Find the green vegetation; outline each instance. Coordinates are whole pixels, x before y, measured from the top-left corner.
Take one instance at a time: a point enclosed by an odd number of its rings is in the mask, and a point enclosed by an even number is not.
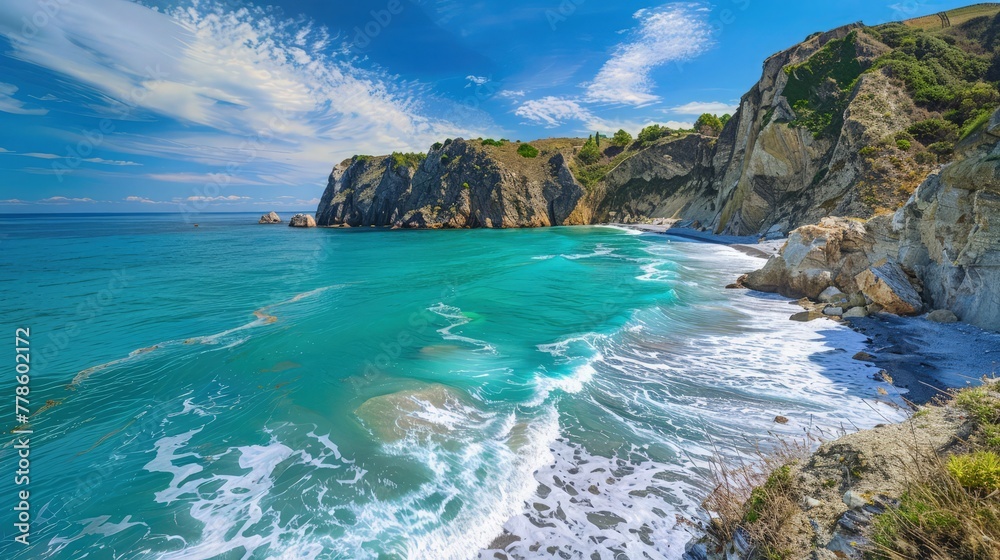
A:
[[[611,141],[612,145],[618,147],[624,148],[628,146],[632,141],[632,136],[628,132],[623,129],[621,129],[612,136]]]
[[[653,142],[663,137],[673,134],[672,130],[658,124],[654,124],[646,127],[641,130],[637,138],[639,143],[645,145]]]
[[[508,141],[504,139],[499,140],[495,140],[491,138],[481,140],[481,145],[486,146],[494,146],[498,147],[504,145]]]
[[[947,465],[947,470],[965,489],[989,494],[1000,489],[1000,456],[990,451],[979,451],[974,453],[963,455],[956,455],[949,458]]]
[[[426,159],[426,154],[420,153],[413,153],[393,152],[391,155],[393,166],[395,168],[405,167],[416,168]]]
[[[747,504],[747,510],[744,520],[748,523],[754,523],[760,520],[764,512],[769,509],[769,498],[778,493],[785,493],[791,490],[791,486],[792,482],[789,465],[783,465],[771,473],[763,485],[753,489],[749,500]]]
[[[857,56],[857,32],[853,31],[842,39],[832,40],[802,64],[786,67],[785,71],[788,76],[788,82],[783,93],[797,115],[791,124],[809,129],[816,137],[832,134],[839,130],[851,91],[863,70]]]
[[[578,160],[585,165],[590,165],[598,162],[602,156],[598,145],[593,136],[591,136],[580,149],[576,155]]]
[[[443,146],[443,144],[439,142],[435,142],[432,146],[432,150],[436,151],[441,149]]]
[[[720,121],[723,126],[723,127],[731,120],[732,116],[732,115],[728,114],[724,114],[720,117]]]
[[[698,118],[694,124],[694,130],[703,135],[708,136],[717,137],[721,132],[724,124],[720,118],[712,114],[704,113]]]
[[[923,144],[928,145],[938,142],[945,141],[953,141],[957,139],[958,131],[958,127],[952,123],[938,118],[934,118],[916,122],[907,128],[907,132]]]
[[[601,160],[589,165],[585,164],[575,166],[573,170],[574,177],[587,189],[591,188],[603,179],[609,172],[632,155],[628,152],[623,151],[609,160],[605,159]]]
[[[354,158],[355,162],[360,163],[364,163],[372,159],[373,157],[374,156],[366,155],[356,155]]]
[[[1000,101],[1000,94],[994,81],[998,78],[997,66],[1000,54],[995,38],[1000,30],[1000,20],[983,18],[968,23],[966,30],[975,43],[976,35],[981,35],[981,41],[991,52],[982,52],[975,46],[955,35],[914,28],[904,24],[888,24],[872,29],[871,33],[894,50],[875,61],[872,70],[885,68],[891,77],[902,80],[918,105],[942,114],[944,119],[955,126],[956,134],[960,131],[963,138],[983,124]]]
[[[468,182],[463,182],[462,187],[462,188],[467,190],[470,189],[470,186]]]
[[[952,402],[955,407],[967,413],[974,429],[964,444],[964,452],[942,457],[914,449],[914,455],[922,465],[900,475],[908,477],[908,489],[901,497],[899,506],[875,517],[869,535],[874,546],[870,558],[897,560],[913,558],[950,558],[968,560],[1000,558],[1000,456],[995,451],[983,448],[989,446],[1000,418],[1000,394],[995,392],[997,384],[986,381],[983,386],[959,391]]]
[[[527,158],[534,158],[538,156],[539,150],[531,145],[526,143],[518,145],[517,152],[520,156]]]
[[[450,156],[447,154],[443,154],[440,159],[441,163],[446,165],[448,164],[450,160]]]
[[[896,144],[897,148],[903,151],[909,151],[912,145],[910,141],[905,139],[897,139]]]

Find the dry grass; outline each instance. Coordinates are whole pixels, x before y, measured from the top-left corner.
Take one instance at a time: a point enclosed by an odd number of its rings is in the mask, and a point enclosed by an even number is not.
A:
[[[872,547],[869,556],[876,559],[897,560],[917,558],[933,560],[1000,560],[1000,456],[991,439],[992,431],[1000,420],[1000,394],[995,383],[986,382],[983,386],[957,392],[952,404],[967,415],[973,425],[970,437],[956,446],[955,452],[944,455],[929,453],[915,454],[916,461],[900,474],[910,480],[906,492],[900,497],[900,506],[875,517],[870,532]]]
[[[741,456],[734,464],[717,450],[712,465],[712,474],[715,488],[703,505],[719,517],[713,518],[712,535],[718,543],[731,542],[738,533],[743,533],[758,556],[770,560],[781,560],[789,555],[788,544],[783,529],[788,519],[798,511],[799,495],[791,475],[791,466],[805,459],[811,452],[811,437],[804,440],[779,440],[777,447],[765,450],[756,445],[750,457]]]

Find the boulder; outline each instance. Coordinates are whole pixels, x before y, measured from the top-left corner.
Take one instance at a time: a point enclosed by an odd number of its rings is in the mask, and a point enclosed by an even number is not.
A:
[[[291,219],[289,223],[289,227],[304,227],[302,228],[316,227],[317,223],[312,215],[304,214],[295,214]]]
[[[258,223],[261,224],[278,224],[283,222],[277,213],[272,211],[267,214],[261,216]]]
[[[831,306],[824,309],[823,314],[827,316],[842,316],[844,312],[843,308],[839,307],[835,307]]]
[[[818,300],[821,302],[834,304],[846,302],[848,300],[848,296],[842,293],[838,288],[831,286],[818,295]]]
[[[898,315],[914,315],[920,313],[923,308],[923,303],[905,271],[895,262],[884,259],[857,275],[855,279],[863,294],[882,307],[884,311]]]
[[[862,318],[868,316],[868,312],[865,307],[861,306],[859,307],[853,307],[844,312],[843,317],[846,318]]]
[[[789,297],[806,297],[817,299],[832,287],[840,294],[858,292],[855,276],[872,262],[868,254],[875,245],[862,222],[842,218],[823,218],[819,224],[803,226],[791,232],[780,254],[770,259],[762,269],[749,274],[745,283],[747,287],[759,291],[776,292]]]
[[[931,312],[926,316],[927,320],[939,323],[954,323],[959,321],[959,318],[952,311],[945,309],[940,309]]]

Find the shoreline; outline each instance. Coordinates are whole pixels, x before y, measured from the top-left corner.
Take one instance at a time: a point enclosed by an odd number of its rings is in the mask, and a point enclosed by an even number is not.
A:
[[[853,358],[867,363],[872,371],[872,378],[888,380],[891,385],[906,392],[901,396],[912,405],[926,405],[949,390],[976,384],[984,375],[994,375],[1000,372],[1000,335],[966,323],[939,323],[928,320],[925,315],[910,317],[882,313],[872,316],[839,320],[820,315],[808,320],[828,320],[843,324],[867,337],[867,351]],[[727,246],[750,256],[765,260],[780,252],[786,239],[759,241],[750,236],[726,236],[675,225],[633,224],[612,223],[608,225],[650,234],[663,235],[682,242],[698,242]],[[953,351],[958,346],[969,349],[959,355]]]

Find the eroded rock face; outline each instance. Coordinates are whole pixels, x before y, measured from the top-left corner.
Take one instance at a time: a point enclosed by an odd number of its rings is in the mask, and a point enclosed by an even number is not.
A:
[[[745,285],[753,289],[781,293],[786,296],[816,299],[832,286],[845,294],[861,292],[876,305],[874,309],[905,315],[920,313],[924,309],[947,310],[963,321],[991,330],[1000,330],[1000,114],[999,110],[984,128],[963,141],[956,161],[926,179],[907,203],[893,216],[879,216],[866,221],[827,218],[814,225],[804,226],[793,231],[780,255],[769,260],[763,269],[746,275]]]
[[[771,258],[761,270],[749,274],[744,283],[748,287],[755,290],[780,293],[788,297],[807,297],[815,300],[831,286],[845,295],[859,291],[854,277],[870,265],[872,252],[875,244],[862,222],[843,218],[824,218],[819,224],[803,226],[790,233],[788,240],[779,255]]]
[[[316,227],[317,225],[316,221],[312,215],[304,214],[295,214],[291,219],[289,223],[289,227],[304,227],[302,228]]]
[[[536,227],[589,222],[589,213],[573,215],[586,192],[570,172],[566,153],[543,153],[536,158],[511,157],[503,158],[477,144],[459,139],[430,150],[425,160],[415,167],[397,164],[392,157],[356,157],[335,167],[317,210],[319,225],[388,226],[404,228],[489,228]],[[517,146],[511,145],[507,148],[513,154]]]
[[[895,222],[899,237],[899,261],[917,274],[925,288],[925,297],[933,308],[950,310],[963,321],[991,330],[1000,330],[1000,127],[989,126],[965,144],[968,148],[963,158],[925,180],[907,204],[896,213]],[[1000,112],[996,112],[992,122],[1000,120]]]
[[[261,224],[278,224],[282,222],[280,218],[277,213],[272,211],[267,214],[261,216],[258,223]]]

